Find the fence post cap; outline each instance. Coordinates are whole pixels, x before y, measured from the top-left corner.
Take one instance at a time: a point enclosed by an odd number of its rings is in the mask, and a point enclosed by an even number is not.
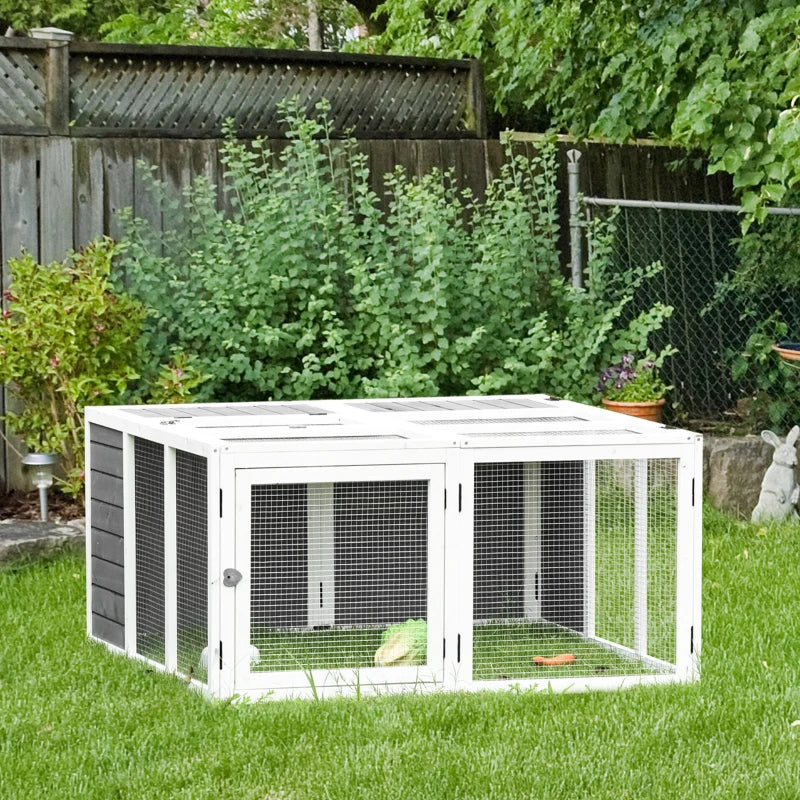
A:
[[[582,151],[575,149],[571,149],[566,152],[568,164],[572,165],[578,163],[582,156]]]
[[[31,38],[55,41],[70,41],[74,38],[74,33],[70,31],[54,27],[44,27],[40,28],[33,28],[29,31]]]

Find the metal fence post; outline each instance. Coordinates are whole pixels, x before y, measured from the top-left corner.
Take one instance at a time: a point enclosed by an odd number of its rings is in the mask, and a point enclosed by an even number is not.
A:
[[[582,223],[580,218],[578,197],[579,193],[580,165],[581,152],[574,148],[566,152],[568,175],[569,212],[571,275],[573,287],[583,287]]]

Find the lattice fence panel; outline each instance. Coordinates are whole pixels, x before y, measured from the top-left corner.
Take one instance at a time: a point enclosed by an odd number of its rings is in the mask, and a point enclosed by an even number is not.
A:
[[[469,69],[368,62],[339,64],[288,62],[276,59],[196,58],[77,52],[71,56],[71,118],[76,129],[144,130],[208,136],[218,136],[225,120],[231,118],[238,132],[282,136],[287,127],[280,122],[279,102],[297,96],[302,107],[310,110],[324,97],[331,105],[330,116],[335,132],[351,131],[362,138],[412,134],[415,138],[445,138],[471,135],[466,120],[469,95]]]
[[[3,47],[0,51],[0,126],[43,126],[45,122],[45,99],[44,52],[40,50],[18,50]]]

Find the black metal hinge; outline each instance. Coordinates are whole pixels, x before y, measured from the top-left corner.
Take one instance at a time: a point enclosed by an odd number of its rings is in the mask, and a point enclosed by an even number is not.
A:
[[[691,502],[693,508],[695,504],[695,480],[693,477],[692,481]]]
[[[221,640],[219,643],[219,669],[222,670],[223,668],[223,645]]]
[[[448,490],[444,489],[444,507],[445,511],[447,507],[447,491]]]
[[[690,654],[693,654],[694,650],[694,628],[692,625],[690,628]]]
[[[446,640],[447,639],[443,638],[443,659],[445,658],[446,654]]]
[[[462,510],[462,484],[459,483],[458,502],[458,511],[461,512]]]
[[[219,494],[219,515],[221,519],[223,515],[223,491],[220,487]]]

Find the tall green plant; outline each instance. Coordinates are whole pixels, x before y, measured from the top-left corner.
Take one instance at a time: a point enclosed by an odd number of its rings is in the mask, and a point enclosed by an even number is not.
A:
[[[800,419],[800,369],[783,361],[773,349],[773,345],[786,339],[789,333],[788,327],[777,313],[755,324],[743,351],[730,354],[731,374],[741,393],[738,410],[740,416],[753,431],[766,426],[777,430],[788,429]]]
[[[195,356],[197,369],[214,377],[198,390],[202,397],[230,400],[461,393],[480,391],[545,391],[588,400],[600,369],[628,352],[645,355],[648,334],[659,327],[671,309],[660,305],[632,320],[624,318],[633,290],[657,271],[657,266],[614,273],[609,254],[610,227],[596,229],[587,289],[574,289],[563,279],[558,256],[554,148],[550,143],[528,156],[507,150],[507,159],[482,199],[458,189],[452,174],[435,171],[413,180],[400,167],[386,178],[385,208],[371,185],[367,161],[354,140],[331,140],[324,111],[316,121],[303,117],[296,104],[286,107],[289,145],[276,156],[262,140],[247,145],[229,136],[223,148],[226,169],[221,190],[198,178],[177,202],[155,181],[153,188],[174,216],[162,232],[140,219],[128,218],[128,244],[121,266],[131,293],[149,308],[144,346],[161,360],[174,349]],[[220,193],[229,199],[227,212],[216,208]]]
[[[12,283],[4,293],[7,306],[0,319],[0,384],[8,383],[19,410],[7,412],[4,417],[9,429],[19,435],[32,451],[60,453],[67,477],[65,488],[76,494],[80,489],[83,464],[83,410],[86,405],[119,402],[131,380],[137,377],[137,340],[141,332],[144,310],[141,305],[124,295],[113,293],[108,282],[112,259],[118,252],[118,246],[108,239],[93,243],[64,262],[42,266],[28,253],[9,261]]]

